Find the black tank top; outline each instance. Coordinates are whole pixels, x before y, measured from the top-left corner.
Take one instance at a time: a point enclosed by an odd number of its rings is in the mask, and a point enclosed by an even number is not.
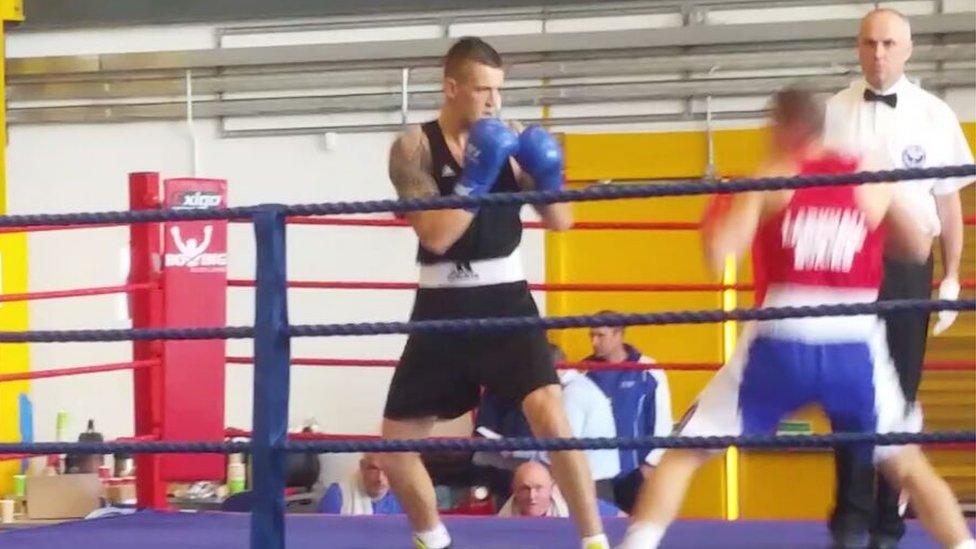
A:
[[[469,261],[507,256],[514,252],[520,243],[522,231],[520,216],[520,205],[481,207],[466,231],[443,255],[437,255],[419,246],[417,259],[422,265],[448,261]],[[462,169],[450,152],[438,122],[434,120],[421,126],[429,142],[432,157],[431,174],[436,181],[441,196],[452,195]],[[506,162],[491,192],[516,192],[520,190],[516,181],[510,162]]]

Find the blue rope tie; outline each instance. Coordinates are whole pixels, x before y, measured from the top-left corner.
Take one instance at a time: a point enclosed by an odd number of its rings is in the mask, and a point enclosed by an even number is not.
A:
[[[499,205],[530,204],[692,195],[805,188],[819,186],[848,185],[895,181],[976,176],[976,165],[967,164],[947,167],[920,168],[824,175],[809,175],[785,178],[756,178],[738,179],[725,182],[662,182],[642,185],[594,186],[585,189],[538,192],[494,193],[480,197],[441,197],[425,199],[389,200],[294,205],[282,207],[285,215],[330,215],[364,213],[401,212]],[[166,209],[59,214],[36,214],[0,216],[0,227],[23,227],[41,225],[54,225],[157,222],[183,220],[242,219],[252,217],[262,206],[183,210]]]
[[[529,329],[560,329],[585,327],[713,323],[731,320],[739,321],[832,316],[881,315],[907,311],[930,312],[944,310],[968,311],[976,309],[976,300],[900,300],[866,303],[750,309],[666,312],[634,314],[614,314],[550,317],[520,317],[432,320],[405,322],[362,323],[290,326],[289,335],[293,337],[332,336],[353,336],[410,333],[493,331]],[[140,340],[201,339],[241,339],[254,337],[254,329],[250,327],[221,327],[217,328],[177,328],[0,332],[0,343],[83,342]]]
[[[816,435],[763,436],[664,437],[578,438],[431,439],[413,440],[288,441],[277,446],[278,450],[299,453],[411,452],[442,451],[586,450],[605,449],[700,448],[722,448],[733,446],[748,448],[808,448],[840,446],[854,444],[894,445],[944,443],[976,443],[976,431],[946,431],[929,433],[839,433]],[[234,453],[250,451],[250,442],[161,442],[146,442],[63,443],[59,442],[21,443],[0,443],[0,458],[4,454],[53,454],[70,453],[93,454],[122,453]]]
[[[553,317],[519,317],[464,319],[426,320],[421,321],[311,325],[295,325],[290,328],[290,335],[294,337],[327,336],[349,336],[386,334],[518,330],[535,328],[542,329],[555,329],[612,326],[680,324],[694,324],[720,322],[730,320],[769,320],[790,318],[887,314],[906,311],[976,310],[976,300],[894,300],[885,302],[751,309],[665,312],[636,314],[611,314]]]

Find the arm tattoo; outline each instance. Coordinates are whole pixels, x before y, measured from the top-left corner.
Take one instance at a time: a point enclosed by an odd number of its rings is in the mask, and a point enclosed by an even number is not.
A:
[[[437,184],[435,180],[430,174],[430,170],[432,161],[430,152],[421,137],[408,134],[400,136],[391,148],[389,162],[389,175],[400,199],[422,198],[433,197],[439,195]]]

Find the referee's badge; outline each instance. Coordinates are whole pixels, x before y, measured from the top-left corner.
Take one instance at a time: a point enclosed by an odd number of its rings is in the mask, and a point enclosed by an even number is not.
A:
[[[903,164],[907,168],[919,168],[924,166],[926,158],[925,150],[920,145],[909,145],[903,150],[902,157]]]

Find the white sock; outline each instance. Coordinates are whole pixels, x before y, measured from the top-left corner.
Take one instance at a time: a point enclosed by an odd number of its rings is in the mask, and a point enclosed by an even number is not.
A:
[[[624,540],[616,549],[656,549],[664,536],[665,528],[653,523],[646,522],[632,524],[628,529]]]
[[[439,524],[430,530],[422,532],[415,532],[414,535],[423,545],[423,549],[443,549],[448,547],[451,543],[451,538],[446,528],[442,523],[437,523]]]
[[[952,548],[954,549],[976,549],[976,540],[972,539],[961,542]]]
[[[582,549],[610,549],[609,540],[604,533],[599,534],[582,538]]]

